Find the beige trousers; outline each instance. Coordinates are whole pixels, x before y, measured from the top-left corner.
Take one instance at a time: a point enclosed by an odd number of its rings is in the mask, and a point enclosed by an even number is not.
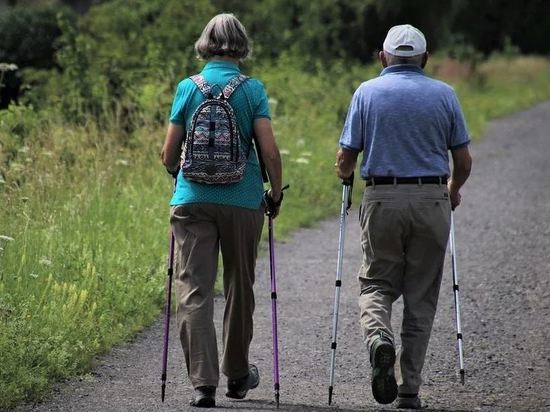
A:
[[[450,203],[446,185],[422,184],[368,186],[365,190],[360,212],[362,235],[363,263],[359,273],[361,324],[368,349],[376,337],[382,334],[393,340],[391,321],[392,303],[402,295],[404,304],[403,320],[401,331],[401,344],[395,367],[399,393],[406,394],[417,394],[421,384],[421,373],[436,310],[450,224]]]
[[[193,386],[218,386],[219,375],[218,352],[213,318],[214,304],[214,289],[220,248],[223,261],[224,296],[226,300],[223,321],[223,342],[222,371],[230,380],[246,376],[248,372],[248,353],[253,334],[253,313],[255,304],[253,290],[258,243],[260,239],[264,218],[263,210],[254,210],[232,206],[203,203],[174,206],[171,211],[171,226],[175,236],[174,271],[177,301],[177,323],[189,377]]]

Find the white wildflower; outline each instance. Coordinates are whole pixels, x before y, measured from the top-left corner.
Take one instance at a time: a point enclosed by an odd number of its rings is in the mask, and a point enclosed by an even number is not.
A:
[[[46,266],[51,266],[53,262],[46,257],[41,257],[39,261],[39,264]]]
[[[290,153],[290,151],[286,149],[280,149],[280,154],[283,155],[289,155]]]
[[[293,159],[294,162],[301,164],[309,164],[309,159],[300,157],[301,158]]]
[[[44,156],[51,157],[54,155],[53,152],[49,151],[43,151],[42,153]]]
[[[29,151],[29,147],[28,146],[24,146],[20,148],[19,147],[18,152],[23,153],[27,153]]]
[[[312,152],[306,151],[305,152],[301,152],[300,155],[306,157],[310,157],[312,154]]]
[[[129,162],[127,160],[123,159],[117,159],[115,162],[116,165],[128,166],[129,164]]]
[[[268,103],[272,105],[276,105],[278,104],[278,100],[272,97],[271,96],[268,100]]]
[[[30,273],[29,276],[35,279],[38,278],[38,275],[34,273]]]
[[[304,146],[305,144],[305,139],[301,138],[296,141],[296,142],[298,146]]]
[[[16,240],[12,237],[5,235],[0,235],[0,240],[9,241],[13,241]]]
[[[18,69],[18,66],[15,64],[10,63],[6,63],[2,62],[1,64],[0,62],[0,72],[14,71]]]

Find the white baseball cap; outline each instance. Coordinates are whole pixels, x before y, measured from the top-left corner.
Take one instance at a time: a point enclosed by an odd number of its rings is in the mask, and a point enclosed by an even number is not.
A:
[[[408,24],[393,26],[388,32],[383,45],[383,50],[393,55],[401,57],[409,57],[419,55],[426,52],[426,40],[422,32],[416,28]]]

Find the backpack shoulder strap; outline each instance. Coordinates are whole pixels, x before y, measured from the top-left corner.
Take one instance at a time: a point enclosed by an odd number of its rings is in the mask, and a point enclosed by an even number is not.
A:
[[[227,100],[240,85],[249,78],[248,76],[241,74],[239,74],[230,80],[223,90],[223,97]]]
[[[190,78],[196,85],[204,96],[208,98],[211,93],[211,87],[206,80],[202,74],[197,74],[190,77]]]

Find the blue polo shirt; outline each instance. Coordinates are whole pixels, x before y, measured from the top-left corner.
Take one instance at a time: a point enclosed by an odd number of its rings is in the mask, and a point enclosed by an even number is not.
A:
[[[258,209],[261,204],[263,192],[263,182],[257,156],[253,148],[249,155],[244,175],[241,181],[237,183],[224,185],[212,185],[193,182],[186,179],[181,172],[178,174],[176,188],[170,203],[171,206],[192,203],[212,203],[236,206],[253,209]],[[253,123],[256,118],[270,118],[268,99],[263,85],[260,81],[250,78],[239,86],[228,100],[235,112],[238,126],[241,136],[241,150],[248,151],[253,135]],[[204,101],[204,97],[198,88],[190,78],[183,80],[178,84],[170,116],[170,122],[185,126],[185,131],[190,129],[192,117],[196,108]],[[219,60],[212,60],[205,65],[201,73],[214,90],[221,92],[228,82],[240,73],[239,66],[230,62]]]
[[[440,81],[427,77],[420,67],[412,65],[394,65],[384,69],[378,77],[365,82],[354,93],[340,139],[340,146],[349,150],[363,151],[363,157],[360,168],[361,177],[365,179],[374,176],[414,177],[419,176],[450,176],[448,150],[457,148],[470,142],[464,118],[456,95],[452,87]]]

